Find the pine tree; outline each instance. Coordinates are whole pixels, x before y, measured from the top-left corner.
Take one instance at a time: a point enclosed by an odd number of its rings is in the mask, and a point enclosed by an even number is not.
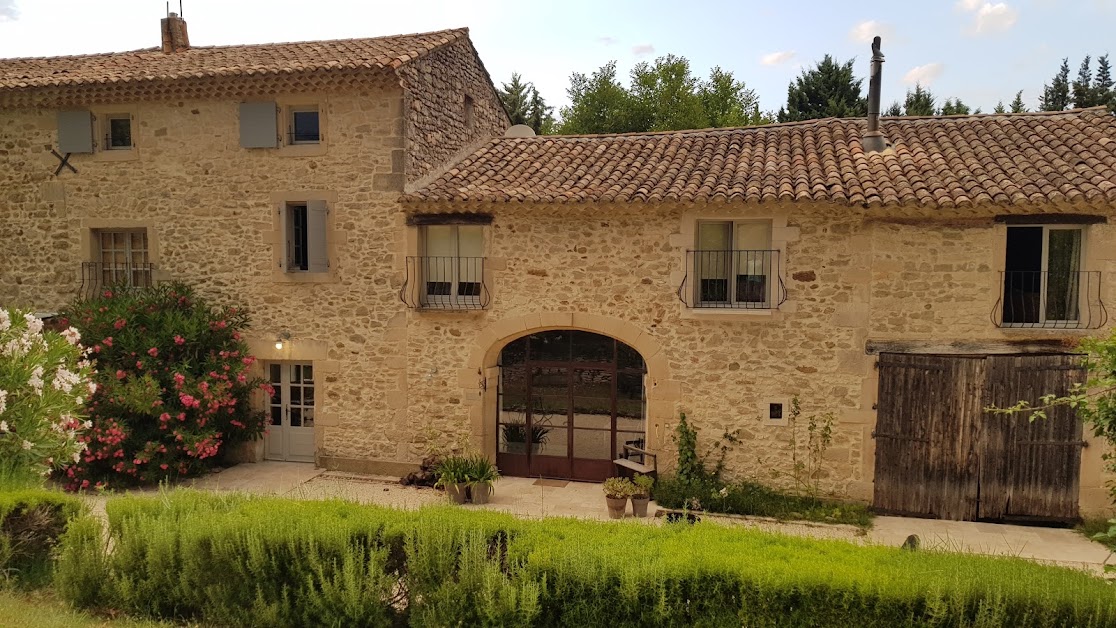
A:
[[[898,101],[893,101],[884,112],[883,115],[893,117],[898,117],[903,115],[902,106]]]
[[[1023,113],[1028,111],[1023,101],[1022,96],[1023,90],[1019,90],[1016,94],[1015,97],[1009,106],[1011,113]]]
[[[779,122],[797,121],[830,117],[851,117],[867,115],[867,102],[861,95],[862,79],[856,79],[853,70],[853,59],[843,63],[836,62],[831,55],[825,55],[822,61],[818,62],[814,68],[802,71],[801,75],[789,84],[786,108],[781,108],[778,117]]]
[[[935,98],[929,90],[922,88],[921,84],[917,83],[914,91],[908,90],[906,96],[904,104],[904,115],[909,116],[934,116],[937,112],[936,107]]]
[[[1070,105],[1070,88],[1068,58],[1064,58],[1060,69],[1053,79],[1050,85],[1044,85],[1043,93],[1040,99],[1040,111],[1063,111]]]
[[[1087,54],[1081,63],[1077,77],[1072,84],[1073,108],[1084,108],[1094,106],[1095,95],[1092,82],[1091,57]]]
[[[971,108],[963,103],[959,98],[954,99],[947,99],[943,105],[940,112],[941,115],[968,115],[972,113]],[[979,108],[975,113],[980,113]],[[1002,102],[999,106],[1002,108]]]
[[[994,113],[999,114],[1006,113],[1006,109],[1002,101],[1003,100],[999,100],[994,108]]]
[[[1116,110],[1116,89],[1114,89],[1114,81],[1110,67],[1108,54],[1098,57],[1098,69],[1094,80],[1093,87],[1095,94],[1095,105],[1106,105],[1111,109]]]
[[[512,73],[511,83],[504,83],[498,93],[501,100],[512,124],[524,124],[529,126],[539,135],[551,133],[554,125],[553,108],[546,105],[544,100],[531,82],[524,82],[520,74]]]

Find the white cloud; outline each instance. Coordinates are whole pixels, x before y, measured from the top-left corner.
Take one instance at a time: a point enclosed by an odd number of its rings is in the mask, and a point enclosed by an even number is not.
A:
[[[1018,21],[1018,12],[1003,2],[998,4],[985,3],[977,12],[975,20],[975,32],[979,34],[983,33],[1007,31]]]
[[[14,21],[19,17],[19,12],[16,6],[16,0],[0,0],[0,22],[10,21]]]
[[[784,51],[775,52],[763,55],[760,60],[762,65],[771,66],[781,65],[788,62],[794,58],[796,54],[796,52],[792,50]]]
[[[652,44],[638,44],[631,48],[632,53],[637,56],[646,56],[654,53],[655,49]]]
[[[931,63],[914,67],[907,72],[903,77],[903,82],[907,84],[920,84],[924,86],[928,86],[941,74],[943,67],[941,63]]]
[[[874,36],[879,36],[886,41],[890,39],[894,36],[894,29],[888,24],[874,20],[867,20],[857,24],[849,31],[848,36],[850,40],[856,43],[871,43]]]
[[[982,0],[958,0],[955,6],[959,10],[972,14],[973,18],[969,30],[972,34],[985,34],[1006,31],[1013,27],[1018,20],[1019,14],[1017,10],[1004,2],[993,3]]]

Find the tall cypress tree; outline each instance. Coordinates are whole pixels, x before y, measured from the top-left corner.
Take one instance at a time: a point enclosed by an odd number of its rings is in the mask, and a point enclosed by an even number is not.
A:
[[[1072,84],[1072,96],[1074,108],[1085,108],[1095,105],[1095,96],[1092,83],[1091,57],[1087,54],[1081,63],[1077,77]]]
[[[1023,113],[1028,111],[1023,101],[1022,96],[1023,90],[1019,90],[1016,94],[1015,97],[1009,106],[1011,113]]]
[[[1064,58],[1060,69],[1049,85],[1044,85],[1043,93],[1040,99],[1040,111],[1064,111],[1070,104],[1070,88],[1068,58]]]
[[[904,115],[909,116],[934,116],[937,112],[935,98],[929,90],[922,87],[921,84],[916,83],[915,90],[907,90],[904,106]]]
[[[1098,69],[1094,80],[1093,87],[1095,94],[1095,105],[1106,105],[1111,109],[1116,110],[1116,89],[1114,89],[1114,81],[1109,61],[1109,56],[1106,54],[1098,57]]]
[[[788,95],[786,107],[780,109],[778,116],[779,122],[797,121],[830,117],[851,117],[867,115],[867,102],[861,95],[862,79],[855,78],[852,59],[842,63],[835,61],[831,55],[825,55],[822,61],[818,62],[814,68],[805,71],[788,86]]]

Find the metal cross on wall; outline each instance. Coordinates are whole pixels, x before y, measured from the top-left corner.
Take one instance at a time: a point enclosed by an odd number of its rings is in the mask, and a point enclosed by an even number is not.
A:
[[[61,162],[54,172],[54,176],[58,176],[62,172],[63,168],[68,168],[72,173],[77,174],[77,170],[73,165],[69,163],[69,159],[72,153],[66,153],[65,156],[59,154],[53,147],[50,152]]]

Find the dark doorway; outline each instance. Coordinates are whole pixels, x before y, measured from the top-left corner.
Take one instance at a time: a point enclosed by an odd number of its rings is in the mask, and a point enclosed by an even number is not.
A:
[[[502,350],[499,361],[500,373],[497,409],[497,465],[505,475],[600,481],[614,475],[613,462],[625,443],[641,446],[645,445],[645,364],[639,353],[629,346],[606,336],[577,330],[555,330],[532,334],[512,342]]]

